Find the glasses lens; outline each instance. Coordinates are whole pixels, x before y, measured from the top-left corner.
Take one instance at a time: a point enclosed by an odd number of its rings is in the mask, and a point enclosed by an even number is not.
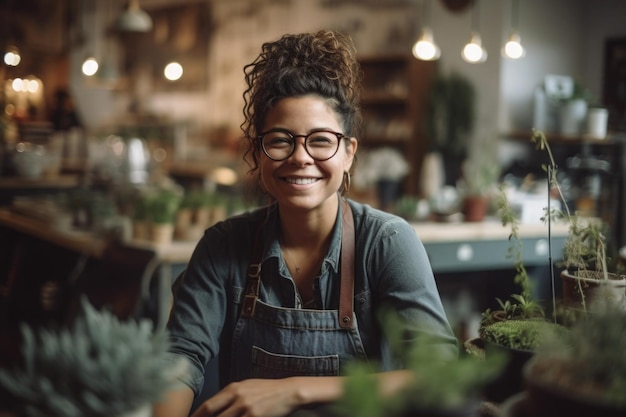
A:
[[[325,160],[331,158],[337,152],[339,141],[338,137],[334,133],[321,131],[322,132],[314,132],[308,135],[306,139],[306,148],[310,156],[317,160]]]
[[[285,132],[277,131],[266,133],[262,138],[262,146],[269,157],[275,160],[282,160],[288,158],[292,151],[294,144],[294,139]]]
[[[329,159],[334,156],[338,149],[339,143],[338,134],[332,132],[320,131],[311,133],[305,137],[305,148],[308,154],[313,158],[321,161]],[[263,135],[261,140],[263,148],[266,153],[271,159],[279,161],[289,158],[293,152],[295,145],[295,138],[286,132],[280,131],[272,131]]]

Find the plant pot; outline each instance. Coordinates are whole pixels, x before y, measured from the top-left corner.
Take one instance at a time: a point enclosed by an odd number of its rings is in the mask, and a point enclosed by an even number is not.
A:
[[[579,310],[585,310],[585,306],[589,307],[589,302],[599,297],[601,292],[602,297],[608,297],[612,300],[626,307],[626,278],[613,273],[608,274],[609,280],[604,280],[601,274],[596,271],[585,271],[570,272],[564,269],[561,273],[563,296],[563,302],[565,307]]]
[[[489,203],[489,198],[485,196],[465,196],[463,200],[463,208],[464,220],[467,222],[479,222],[483,221],[486,215]]]
[[[165,245],[170,244],[173,240],[174,228],[174,224],[170,223],[153,223],[151,226],[151,239],[155,244],[160,245]]]
[[[151,226],[150,227],[150,222],[141,220],[134,220],[132,224],[132,236],[134,240],[149,240],[151,232],[150,230]]]
[[[486,386],[484,392],[485,398],[496,403],[500,403],[515,394],[524,391],[522,372],[525,364],[534,356],[534,351],[515,349],[485,341],[484,340],[485,351],[485,355],[493,354],[497,352],[506,354],[508,358],[506,365],[500,375],[491,383]]]
[[[189,208],[182,208],[177,211],[175,219],[175,227],[174,234],[177,239],[184,240],[186,239],[187,231],[192,223],[193,211]]]
[[[528,416],[539,417],[565,416],[572,417],[623,417],[626,413],[626,407],[608,404],[600,400],[595,391],[573,382],[572,387],[568,386],[569,376],[567,362],[559,361],[554,358],[547,360],[535,357],[526,364],[523,370],[523,376],[526,389],[526,406],[529,412]],[[602,388],[598,389],[597,394],[602,394]]]

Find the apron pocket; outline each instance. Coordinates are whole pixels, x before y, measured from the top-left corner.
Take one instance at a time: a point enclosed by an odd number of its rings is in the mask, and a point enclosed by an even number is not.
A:
[[[270,353],[256,346],[252,347],[252,378],[258,378],[275,379],[293,376],[335,376],[339,375],[339,355],[315,356],[310,357]]]

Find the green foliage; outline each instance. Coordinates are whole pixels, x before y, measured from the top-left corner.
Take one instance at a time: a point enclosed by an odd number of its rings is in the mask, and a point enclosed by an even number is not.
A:
[[[177,190],[163,189],[157,191],[157,192],[148,196],[147,202],[148,219],[155,223],[173,223],[182,199],[181,195]]]
[[[107,417],[134,410],[158,399],[174,380],[174,368],[165,360],[169,343],[166,332],[153,332],[152,325],[148,320],[137,322],[132,321],[122,322],[110,312],[96,310],[83,298],[81,314],[69,328],[51,329],[22,326],[23,342],[23,366],[8,370],[0,369],[0,385],[13,397],[12,406],[18,415],[26,417],[48,416],[53,417]]]
[[[496,201],[497,207],[497,213],[504,227],[510,227],[511,232],[509,236],[510,244],[508,250],[508,256],[513,259],[516,274],[513,281],[521,287],[521,296],[526,299],[530,299],[531,295],[531,285],[529,277],[523,261],[523,243],[519,235],[519,230],[520,222],[517,214],[512,208],[502,187],[500,187],[498,197]]]
[[[434,141],[433,148],[441,151],[443,155],[452,157],[465,158],[470,135],[474,127],[476,94],[474,86],[468,78],[458,73],[453,73],[448,76],[439,76],[435,81],[431,94],[430,110],[429,112],[430,118],[427,125],[429,136]]]
[[[530,320],[509,320],[497,322],[484,327],[482,330],[482,338],[486,341],[498,345],[513,349],[532,351],[536,350],[547,333],[552,332],[561,332],[566,331],[564,327],[541,319],[534,320]]]
[[[621,306],[603,302],[590,305],[591,312],[580,318],[573,324],[569,332],[560,333],[549,339],[536,353],[536,360],[546,364],[546,377],[554,380],[554,384],[566,385],[569,391],[576,393],[579,388],[587,388],[580,394],[587,395],[591,388],[596,387],[598,393],[606,402],[621,406],[626,406],[626,356],[623,351],[626,344],[626,312]]]
[[[342,416],[377,417],[386,417],[398,415],[408,415],[412,410],[427,409],[447,410],[461,407],[478,400],[485,385],[495,379],[503,369],[506,359],[504,355],[495,354],[482,360],[468,355],[450,358],[432,337],[424,336],[418,337],[407,344],[406,336],[406,327],[396,315],[388,313],[384,317],[384,326],[390,347],[401,359],[413,377],[412,383],[394,395],[380,396],[378,381],[372,374],[375,368],[371,363],[353,363],[348,369],[344,396],[337,402],[337,413]]]

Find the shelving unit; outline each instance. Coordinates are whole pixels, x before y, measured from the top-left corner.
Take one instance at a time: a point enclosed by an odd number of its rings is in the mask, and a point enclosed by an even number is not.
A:
[[[410,167],[410,171],[406,178],[404,189],[406,194],[415,195],[419,192],[419,175],[424,154],[428,146],[428,140],[425,133],[425,120],[431,83],[435,76],[436,62],[420,61],[410,55],[400,54],[390,55],[363,56],[359,59],[363,72],[363,97],[364,131],[360,144],[367,149],[389,146],[398,149],[406,157]]]
[[[586,184],[580,183],[582,175],[568,166],[568,160],[575,156],[589,156],[606,162],[609,166],[609,170],[598,175],[601,181],[598,185],[601,189],[601,193],[596,200],[593,215],[598,216],[611,226],[615,241],[618,247],[626,246],[626,219],[625,215],[626,199],[626,133],[614,133],[605,139],[592,139],[584,137],[566,137],[553,133],[546,133],[559,169],[568,174],[573,182],[571,186],[584,188]],[[534,146],[530,141],[531,132],[513,132],[503,136],[505,139],[525,143],[529,150],[529,155],[535,155]],[[543,157],[538,159],[533,156],[529,156],[527,160],[529,169],[533,166],[532,160],[536,168],[542,163],[548,163]],[[577,208],[574,202],[571,208]]]

